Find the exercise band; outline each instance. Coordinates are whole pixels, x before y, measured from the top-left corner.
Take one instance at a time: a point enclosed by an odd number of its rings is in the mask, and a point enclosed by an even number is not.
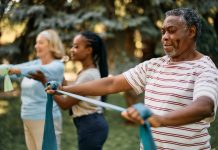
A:
[[[146,121],[152,114],[152,112],[146,107],[143,104],[139,103],[132,106],[139,112],[141,116],[145,121],[145,122],[142,126],[141,124],[139,129],[140,139],[143,145],[144,149],[145,150],[156,150],[156,147],[154,142],[153,139],[149,123]],[[53,96],[50,94],[48,94],[48,101],[46,107],[46,115],[45,128],[43,140],[43,150],[47,150],[48,149],[52,150],[56,150],[57,148],[56,140],[54,130],[54,128],[52,116],[52,109],[53,103],[51,103]],[[57,90],[58,85],[57,82],[53,81],[47,83],[47,85],[51,85],[51,89],[56,90],[57,93],[63,94],[77,99],[83,101],[99,106],[106,108],[115,110],[121,112],[126,110],[126,109],[119,106],[117,106],[107,103],[99,101],[93,100],[93,99],[74,94],[66,92],[61,90]],[[49,131],[52,130],[53,130],[53,132]],[[52,108],[47,108],[50,107]],[[49,134],[51,135],[46,135]],[[55,146],[56,144],[56,148]]]

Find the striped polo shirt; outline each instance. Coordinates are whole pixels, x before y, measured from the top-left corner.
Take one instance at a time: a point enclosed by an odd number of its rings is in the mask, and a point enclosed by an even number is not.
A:
[[[123,74],[128,82],[138,94],[144,92],[144,101],[145,105],[152,110],[155,114],[162,115],[169,112],[182,108],[190,104],[197,99],[202,96],[207,96],[211,98],[214,102],[214,116],[200,121],[195,123],[181,126],[173,126],[156,128],[152,128],[152,133],[156,144],[158,149],[177,150],[189,150],[210,149],[210,136],[207,129],[209,128],[211,122],[214,120],[217,107],[218,95],[218,71],[216,67],[212,61],[208,56],[203,56],[201,59],[192,61],[172,62],[168,61],[170,60],[168,56],[164,56],[159,58],[155,58],[144,62],[129,70],[123,73]]]

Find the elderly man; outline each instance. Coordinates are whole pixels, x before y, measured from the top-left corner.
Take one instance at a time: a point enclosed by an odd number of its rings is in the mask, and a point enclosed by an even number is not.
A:
[[[214,120],[217,107],[218,95],[218,72],[216,67],[209,57],[198,52],[196,45],[196,40],[199,38],[201,29],[200,18],[194,10],[187,8],[180,8],[166,12],[166,17],[163,24],[162,30],[162,44],[166,55],[162,57],[149,60],[142,63],[120,75],[101,79],[74,86],[64,86],[59,88],[64,91],[71,92],[82,95],[103,95],[133,89],[138,93],[145,92],[144,100],[145,106],[149,108],[154,113],[148,120],[152,127],[152,133],[158,150],[159,149],[192,150],[210,149],[210,137],[207,130],[210,125],[210,122]],[[143,123],[144,121],[133,107],[122,113],[124,117],[138,123]],[[48,89],[47,93],[53,93],[54,91]]]

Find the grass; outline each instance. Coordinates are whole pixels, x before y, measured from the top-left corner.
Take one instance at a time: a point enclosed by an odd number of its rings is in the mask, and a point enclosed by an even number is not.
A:
[[[104,150],[133,150],[138,149],[139,145],[138,138],[137,133],[138,135],[138,131],[136,126],[128,126],[125,124],[125,120],[122,119],[119,112],[114,111],[110,110],[106,110],[105,113],[106,120],[108,121],[109,125],[109,135],[107,140],[104,146]],[[63,112],[64,119],[63,128],[63,129],[65,133],[63,133],[62,146],[63,150],[76,150],[77,145],[76,130],[72,122],[72,118],[68,116],[68,112]],[[126,106],[122,97],[118,95],[111,95],[109,98],[108,102],[111,103],[118,102],[117,105],[122,106]]]
[[[0,100],[0,134],[2,137],[0,141],[0,150],[26,150],[24,138],[22,122],[20,118],[20,101],[18,97],[9,97],[5,98],[1,97]],[[109,136],[104,146],[104,150],[135,150],[139,149],[138,130],[137,126],[130,125],[126,125],[125,121],[120,117],[120,113],[115,111],[109,110],[105,110],[105,116],[109,124]],[[76,130],[72,122],[72,120],[67,111],[63,111],[63,123],[62,146],[62,150],[77,150],[77,143]],[[212,137],[211,142],[213,149],[218,149],[218,134],[216,133],[218,130],[218,116],[217,119],[212,123],[209,131]],[[110,103],[125,107],[125,102],[122,96],[118,94],[110,95],[108,101]]]
[[[0,135],[5,138],[1,138],[0,143],[0,150],[26,150],[22,122],[20,118],[20,107],[21,103],[18,97],[10,97],[4,98],[0,96]],[[121,119],[120,113],[112,110],[105,110],[105,116],[109,124],[109,135],[107,140],[104,146],[104,150],[133,150],[138,149],[139,145],[138,138],[138,131],[137,126],[127,125],[125,124],[125,120]],[[62,146],[62,150],[77,150],[77,143],[76,130],[73,124],[72,118],[68,115],[68,111],[62,111],[63,117],[63,123]],[[125,107],[125,102],[123,99],[123,97],[117,94],[118,95],[113,95],[109,96],[108,102],[116,104]]]

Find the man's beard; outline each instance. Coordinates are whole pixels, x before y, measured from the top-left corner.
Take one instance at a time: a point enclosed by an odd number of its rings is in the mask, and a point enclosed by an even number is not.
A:
[[[169,56],[170,57],[174,57],[176,54],[176,49],[174,47],[173,50],[169,52],[166,52],[164,49],[165,54]]]

